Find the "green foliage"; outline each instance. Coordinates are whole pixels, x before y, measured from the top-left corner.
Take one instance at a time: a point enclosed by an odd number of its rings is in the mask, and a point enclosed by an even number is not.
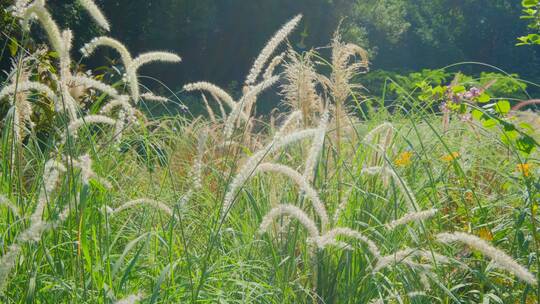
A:
[[[540,44],[540,36],[538,33],[540,30],[540,2],[536,0],[522,0],[523,14],[520,18],[529,22],[528,28],[535,32],[524,36],[518,37],[518,41],[517,45],[527,45]]]

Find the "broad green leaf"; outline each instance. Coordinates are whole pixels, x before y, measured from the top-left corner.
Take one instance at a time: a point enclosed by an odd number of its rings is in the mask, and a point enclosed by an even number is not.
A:
[[[452,91],[455,93],[461,93],[466,91],[466,88],[465,87],[460,85],[461,86],[456,86],[452,87]]]
[[[519,151],[523,152],[528,155],[533,151],[535,147],[535,143],[534,139],[529,136],[523,136],[516,141],[516,145]]]
[[[487,128],[491,128],[497,125],[497,120],[489,118],[489,119],[484,120],[482,123],[483,127]]]
[[[538,1],[536,0],[522,0],[522,6],[526,8],[533,7],[537,5],[538,5]]]
[[[490,95],[484,92],[485,93],[483,93],[479,96],[477,97],[477,101],[480,103],[486,103],[490,101],[491,99]]]
[[[500,114],[503,115],[507,114],[510,110],[511,108],[510,104],[508,100],[501,100],[497,102],[495,106],[495,110]]]
[[[481,121],[483,117],[484,113],[482,111],[475,109],[473,110],[472,110],[471,114],[473,118],[479,121]]]

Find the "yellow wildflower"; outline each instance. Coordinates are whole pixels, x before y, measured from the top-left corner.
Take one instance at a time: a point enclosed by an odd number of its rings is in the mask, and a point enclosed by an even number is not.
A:
[[[450,162],[454,160],[455,160],[460,157],[460,154],[457,152],[452,152],[451,154],[443,156],[441,159],[442,160],[446,162]]]
[[[523,174],[523,176],[527,177],[531,175],[530,174],[531,164],[527,163],[523,163],[525,164],[518,164],[516,168],[517,171]]]
[[[493,236],[491,231],[489,228],[485,227],[484,227],[480,229],[479,228],[478,233],[479,237],[487,241],[491,241],[493,240]]]
[[[404,151],[406,152],[402,152],[399,156],[394,162],[396,166],[400,166],[404,167],[409,165],[412,163],[411,159],[413,155],[413,153],[409,151]]]

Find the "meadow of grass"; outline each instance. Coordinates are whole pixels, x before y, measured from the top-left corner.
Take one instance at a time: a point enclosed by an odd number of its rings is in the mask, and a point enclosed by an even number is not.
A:
[[[134,57],[117,41],[107,37],[92,40],[82,51],[88,57],[96,47],[112,47],[118,51],[125,67],[124,78],[111,85],[76,71],[70,31],[59,29],[49,15],[44,0],[18,1],[12,11],[24,24],[42,25],[57,56],[44,63],[42,50],[28,53],[21,45],[0,95],[6,110],[2,125],[0,192],[0,302],[11,303],[538,303],[539,242],[537,208],[539,201],[538,117],[531,112],[527,123],[519,114],[489,107],[498,101],[476,103],[483,89],[468,88],[466,93],[450,88],[444,95],[460,96],[457,109],[448,102],[440,114],[439,105],[427,104],[413,95],[390,106],[364,96],[358,81],[369,68],[368,56],[360,47],[342,42],[338,34],[331,43],[332,53],[328,60],[314,52],[273,55],[302,17],[294,17],[272,38],[256,60],[238,100],[212,84],[202,82],[185,85],[185,91],[201,95],[209,115],[202,117],[168,115],[149,119],[144,112],[151,102],[180,102],[174,95],[163,97],[139,92],[137,68],[151,61],[178,62],[180,57],[167,52],[153,52]],[[253,115],[258,95],[271,86],[280,86],[284,110],[259,117]],[[107,30],[110,25],[92,1],[80,1],[97,23]],[[530,150],[522,145],[532,142]]]

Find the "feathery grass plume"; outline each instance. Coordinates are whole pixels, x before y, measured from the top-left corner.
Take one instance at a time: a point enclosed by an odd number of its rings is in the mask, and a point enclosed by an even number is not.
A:
[[[249,119],[252,105],[256,102],[257,97],[259,94],[273,85],[279,80],[279,76],[274,76],[269,79],[263,81],[255,86],[250,88],[242,98],[238,101],[230,114],[227,119],[224,129],[225,138],[228,139],[232,136],[236,124],[242,113],[244,113]],[[245,113],[244,109],[248,109]]]
[[[38,198],[38,202],[30,219],[32,223],[36,223],[41,222],[44,210],[51,193],[56,187],[59,179],[60,173],[66,171],[65,166],[59,162],[53,159],[49,159],[45,164],[43,174],[43,185]]]
[[[395,171],[390,168],[382,166],[377,166],[373,167],[364,168],[361,170],[361,174],[374,175],[380,174],[384,176],[389,176],[393,179],[395,183],[404,195],[407,203],[407,207],[410,213],[416,212],[418,204],[416,198],[414,194],[407,184],[404,179],[400,178]]]
[[[357,45],[342,42],[341,36],[338,29],[335,33],[332,43],[332,55],[331,61],[333,69],[329,83],[338,112],[340,106],[342,106],[354,89],[363,87],[360,85],[351,83],[352,78],[362,70],[368,68],[368,63],[367,52]],[[360,56],[361,60],[351,64],[350,59],[358,55]]]
[[[46,96],[48,98],[58,104],[58,98],[52,90],[47,86],[38,82],[26,81],[23,82],[13,83],[9,85],[3,87],[0,91],[0,100],[5,98],[7,96],[16,94],[20,92],[35,91]]]
[[[275,70],[283,61],[286,55],[285,51],[277,56],[274,57],[268,66],[263,75],[263,79],[265,80],[270,79],[273,75]]]
[[[131,96],[134,102],[138,102],[140,96],[139,89],[139,85],[137,75],[137,71],[141,66],[154,61],[169,62],[180,62],[181,58],[175,54],[167,52],[151,52],[142,54],[135,58],[134,59],[125,46],[121,42],[109,37],[104,36],[95,38],[81,48],[81,53],[86,57],[90,56],[99,46],[107,46],[116,50],[120,55],[126,70],[125,78],[130,88]]]
[[[132,95],[132,99],[137,103],[139,99],[139,89],[137,76],[137,72],[140,67],[151,62],[157,61],[162,62],[178,63],[182,59],[177,55],[172,53],[166,52],[148,52],[140,55],[132,60],[126,67],[126,76],[129,83]]]
[[[115,125],[117,121],[109,117],[102,115],[88,115],[71,122],[68,126],[67,131],[66,129],[66,134],[63,139],[63,142],[66,142],[68,134],[69,136],[70,134],[73,138],[77,138],[78,134],[78,130],[83,126],[91,124],[97,124],[97,123],[110,125],[113,126]]]
[[[304,211],[294,205],[282,204],[272,209],[264,216],[262,221],[259,227],[259,234],[263,234],[268,231],[268,229],[276,217],[286,215],[289,217],[297,219],[306,229],[308,233],[312,239],[316,239],[319,237],[319,233],[318,229],[316,225],[309,217]]]
[[[132,69],[136,71],[142,66],[151,62],[163,62],[176,63],[181,62],[182,59],[177,55],[173,53],[161,51],[153,51],[155,52],[150,52],[142,54],[135,58],[130,64],[127,68]]]
[[[324,231],[328,225],[329,221],[327,212],[324,204],[319,197],[317,191],[310,186],[309,181],[304,178],[300,173],[288,166],[279,164],[267,163],[262,163],[255,168],[255,172],[272,172],[282,174],[288,177],[295,182],[298,186],[312,202],[315,211],[319,217]]]
[[[394,128],[392,124],[388,122],[384,122],[373,129],[364,136],[363,142],[369,144],[374,144],[373,147],[379,150],[384,153],[386,152],[388,148],[391,144],[393,137],[393,132]],[[374,142],[375,138],[382,134],[383,136],[375,144]]]
[[[407,223],[415,221],[422,221],[426,219],[428,219],[434,216],[438,211],[437,209],[429,209],[431,210],[427,210],[418,212],[412,212],[407,214],[402,217],[387,224],[385,226],[387,229],[392,230],[401,225],[407,224]]]
[[[29,126],[31,131],[35,125],[32,120],[31,117],[33,113],[33,109],[31,104],[28,99],[28,94],[26,91],[22,91],[17,89],[13,89],[17,92],[13,94],[13,98],[10,98],[10,103],[12,106],[13,111],[12,120],[13,130],[15,142],[22,143],[23,137],[27,130],[26,126]],[[17,87],[19,83],[24,83],[29,81],[30,73],[29,61],[30,57],[23,57],[19,60],[12,60],[12,68],[8,76],[11,75],[11,84]],[[6,94],[0,92],[0,95]],[[0,97],[1,100],[4,97]]]
[[[11,244],[8,248],[5,254],[0,257],[0,295],[2,295],[9,281],[8,280],[11,271],[17,262],[17,259],[21,251],[21,247],[16,244]]]
[[[241,99],[236,104],[240,106],[240,110],[243,111],[249,118],[251,115],[252,109],[257,100],[258,96],[263,92],[275,84],[279,80],[279,76],[273,76],[268,79],[262,81],[256,85],[247,87],[249,86],[244,87],[244,93]]]
[[[93,88],[98,90],[116,99],[125,99],[125,97],[120,95],[119,94],[116,89],[100,81],[84,76],[72,76],[71,81],[77,85],[82,85],[89,88]]]
[[[60,56],[60,73],[61,79],[65,84],[69,81],[72,75],[70,70],[71,60],[70,52],[72,48],[73,40],[73,32],[69,29],[65,29],[61,34],[64,47],[64,52],[59,54]]]
[[[316,166],[324,146],[324,141],[328,125],[329,117],[329,112],[325,111],[322,115],[320,121],[318,131],[319,129],[319,133],[315,136],[310,149],[308,153],[308,156],[305,162],[305,169],[303,175],[310,183],[313,182]]]
[[[212,123],[216,123],[216,118],[214,112],[210,106],[208,101],[205,95],[203,94],[201,94],[201,97],[204,103],[206,109],[208,113],[210,119]]]
[[[133,294],[126,297],[122,299],[115,302],[115,304],[133,304],[137,303],[141,301],[143,297],[143,294],[141,293],[136,293],[138,294]]]
[[[164,103],[169,101],[169,99],[165,97],[156,95],[150,92],[145,93],[141,94],[141,98],[145,99],[145,100],[157,102]]]
[[[119,99],[115,99],[110,101],[101,108],[100,113],[100,114],[105,115],[110,114],[114,108],[119,107],[126,112],[129,116],[134,118],[135,116],[135,108],[128,102],[128,98],[124,96],[120,96],[123,98]]]
[[[394,264],[403,263],[415,267],[425,268],[428,266],[424,264],[418,264],[413,262],[412,258],[421,258],[443,264],[447,264],[451,261],[445,256],[434,252],[422,250],[417,248],[407,248],[388,255],[380,257],[378,261],[373,270],[373,272],[378,272],[387,267]]]
[[[275,138],[266,146],[252,155],[242,166],[230,184],[224,198],[222,213],[222,218],[227,214],[233,203],[238,191],[255,171],[257,166],[263,161],[266,156],[288,145],[299,141],[303,139],[315,136],[318,130],[316,129],[308,129],[293,133],[283,137]]]
[[[77,0],[80,4],[90,15],[98,25],[107,31],[110,31],[110,25],[108,21],[97,5],[91,0]]]
[[[14,11],[15,17],[23,18],[23,25],[26,27],[30,19],[36,18],[40,22],[48,37],[49,41],[56,52],[61,56],[65,53],[65,48],[60,29],[59,28],[48,11],[45,7],[45,1],[38,1],[36,0],[27,6],[23,5]]]
[[[237,107],[237,105],[233,98],[225,91],[219,87],[211,83],[207,82],[195,82],[197,83],[192,83],[184,85],[184,90],[188,92],[199,90],[197,91],[206,91],[210,93],[218,104],[220,108],[222,115],[223,119],[227,119],[227,115],[223,107],[222,101],[230,108],[233,110]],[[239,113],[241,120],[247,121],[249,117],[242,112]]]
[[[310,123],[316,119],[315,117],[321,114],[324,106],[322,100],[318,94],[316,88],[319,76],[316,72],[311,57],[314,53],[310,52],[303,55],[299,55],[292,50],[288,52],[288,59],[285,65],[284,77],[285,81],[281,88],[281,94],[284,95],[284,103],[295,110],[300,110],[303,115],[305,128]]]
[[[290,113],[283,122],[280,127],[278,131],[275,133],[274,138],[278,138],[287,134],[288,130],[293,126],[299,123],[302,119],[302,112],[297,110]]]
[[[23,18],[23,24],[27,24],[30,19],[36,18],[41,24],[46,33],[53,48],[58,54],[60,59],[60,86],[64,104],[61,107],[59,103],[55,103],[57,111],[66,110],[72,120],[76,118],[77,114],[75,102],[69,93],[69,90],[67,84],[71,75],[69,71],[69,66],[71,61],[69,52],[71,48],[72,32],[68,30],[61,32],[59,28],[52,18],[45,6],[45,1],[35,1],[23,8],[15,11],[15,16]]]
[[[335,242],[338,236],[344,236],[358,240],[366,244],[371,254],[378,260],[381,256],[380,251],[376,243],[371,240],[358,231],[353,230],[349,228],[343,227],[337,227],[339,228],[334,228],[316,239],[316,243],[319,248],[323,248],[332,243]]]
[[[109,214],[113,215],[132,208],[140,206],[148,206],[153,208],[153,209],[161,211],[172,217],[175,215],[172,209],[162,202],[155,200],[147,198],[141,198],[139,199],[132,200],[120,205],[117,209],[113,209],[107,206],[106,209]]]
[[[133,61],[132,56],[127,49],[122,43],[115,39],[105,36],[104,36],[94,38],[89,42],[84,45],[80,50],[84,57],[88,57],[93,54],[96,49],[101,46],[106,46],[112,48],[118,52],[122,60],[123,65],[126,67]]]
[[[479,251],[483,254],[491,259],[496,266],[502,270],[506,270],[525,282],[531,285],[537,285],[536,277],[511,257],[506,254],[502,251],[492,246],[487,242],[480,238],[463,232],[455,232],[453,233],[441,233],[436,235],[437,241],[446,244],[457,242],[460,242],[470,247]]]
[[[272,55],[276,49],[287,37],[296,27],[300,21],[303,15],[297,15],[283,26],[280,30],[276,32],[274,36],[268,41],[266,45],[258,56],[253,65],[246,79],[245,84],[247,86],[253,85],[256,81],[266,63]]]
[[[193,188],[197,191],[201,189],[203,185],[202,186],[203,164],[203,158],[205,151],[206,145],[208,138],[208,133],[209,133],[207,129],[204,129],[199,132],[197,148],[197,154],[193,166],[192,175],[193,173]]]
[[[18,209],[6,196],[2,195],[0,195],[0,205],[3,205],[10,209],[14,216],[15,215],[16,217],[20,217],[20,213]]]
[[[227,119],[227,114],[223,105],[223,103],[215,94],[211,93],[210,93],[211,95],[218,105],[220,112],[222,116],[222,119],[225,120]],[[244,119],[243,117],[242,119]],[[241,116],[242,118],[242,115]]]

